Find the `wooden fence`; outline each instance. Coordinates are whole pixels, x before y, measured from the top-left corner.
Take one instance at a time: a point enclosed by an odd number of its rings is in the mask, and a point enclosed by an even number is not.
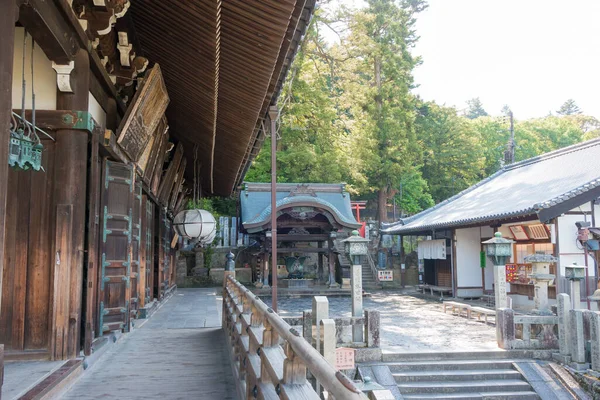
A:
[[[276,313],[240,283],[232,276],[226,276],[223,298],[223,328],[226,333],[234,372],[234,379],[238,385],[238,394],[240,399],[262,398],[267,399],[321,399],[307,379],[308,370],[328,394],[330,399],[367,399],[366,395],[357,389],[353,382],[327,362],[319,352],[315,349]]]

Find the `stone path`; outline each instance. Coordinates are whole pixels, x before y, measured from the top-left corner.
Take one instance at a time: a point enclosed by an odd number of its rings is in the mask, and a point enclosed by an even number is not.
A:
[[[363,298],[363,308],[380,310],[381,316],[381,341],[383,350],[393,352],[416,352],[481,351],[499,350],[496,343],[495,327],[474,320],[469,321],[465,318],[443,313],[441,303],[433,300],[426,300],[405,294],[389,292],[374,292],[371,298]],[[301,298],[279,298],[278,310],[280,315],[286,317],[300,317],[303,310],[312,309],[312,297]],[[330,317],[341,317],[350,316],[351,304],[351,297],[329,297]],[[271,299],[264,296],[263,301],[270,305]]]
[[[21,361],[17,362],[5,362],[5,369],[4,383],[2,387],[2,398],[9,400],[16,398],[28,391],[34,385],[52,372],[56,368],[64,363],[61,361]]]
[[[217,294],[217,289],[180,289],[151,318],[108,350],[64,395],[63,399],[222,399],[235,399],[234,384],[223,332],[221,328],[221,298]]]

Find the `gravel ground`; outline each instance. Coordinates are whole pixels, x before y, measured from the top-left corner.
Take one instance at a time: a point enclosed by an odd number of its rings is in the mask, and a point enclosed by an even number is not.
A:
[[[495,337],[495,327],[479,322],[474,319],[470,321],[465,318],[443,313],[441,302],[423,299],[404,294],[385,292],[373,292],[372,297],[363,299],[363,308],[368,309],[375,309],[381,312],[381,341],[383,349],[392,352],[416,352],[433,351],[437,352],[452,351],[481,351],[498,350]],[[301,317],[303,310],[308,310],[312,308],[312,298],[308,297],[300,298],[279,298],[278,309],[280,315],[286,317]],[[330,317],[339,317],[350,316],[351,304],[351,297],[329,297]],[[262,298],[265,303],[270,304],[271,298]]]

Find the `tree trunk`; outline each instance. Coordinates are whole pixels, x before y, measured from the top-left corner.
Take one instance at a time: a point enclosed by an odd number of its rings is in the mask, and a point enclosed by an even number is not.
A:
[[[388,192],[387,188],[381,188],[378,192],[378,219],[380,223],[389,221],[388,220],[387,213],[387,208]]]

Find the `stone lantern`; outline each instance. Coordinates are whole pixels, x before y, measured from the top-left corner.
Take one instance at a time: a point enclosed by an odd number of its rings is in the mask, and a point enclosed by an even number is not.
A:
[[[360,237],[358,231],[354,229],[352,236],[342,241],[344,245],[344,250],[349,257],[352,263],[351,270],[352,309],[352,317],[363,317],[362,294],[362,265],[360,261],[360,257],[368,254],[368,248],[367,244],[370,240]],[[363,342],[363,328],[359,325],[353,325],[353,342]],[[330,276],[330,281],[334,280],[334,276]]]
[[[482,242],[486,254],[494,264],[494,275],[495,301],[496,309],[507,307],[506,272],[506,264],[512,255],[512,246],[514,242],[513,240],[503,238],[501,232],[496,232],[495,237],[486,241]]]
[[[565,267],[565,276],[571,283],[571,300],[573,309],[579,309],[580,307],[581,294],[580,287],[581,280],[585,279],[585,273],[587,267],[578,265],[574,263]]]
[[[558,261],[558,259],[550,254],[546,254],[543,252],[537,252],[534,254],[529,255],[524,258],[524,262],[532,264],[532,272],[529,276],[534,282],[535,289],[534,294],[534,303],[535,311],[540,314],[550,314],[548,303],[548,288],[549,282],[555,279],[555,275],[550,273],[550,264]]]

